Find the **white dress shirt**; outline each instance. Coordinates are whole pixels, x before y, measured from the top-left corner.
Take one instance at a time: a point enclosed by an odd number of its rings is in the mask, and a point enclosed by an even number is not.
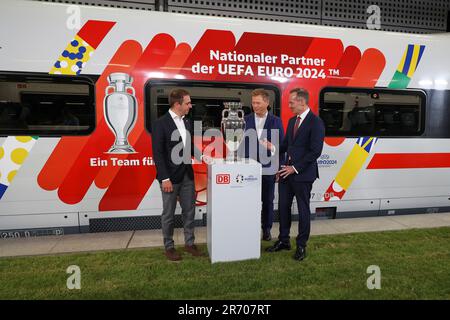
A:
[[[299,117],[300,117],[300,122],[298,127],[300,127],[307,115],[310,111],[309,106],[304,112],[299,115],[296,116]]]
[[[266,112],[263,117],[258,117],[255,112],[255,125],[257,133],[258,139],[259,141],[261,138],[261,136],[264,129],[265,123],[267,119],[268,115],[268,112]],[[276,151],[276,147],[273,145],[271,149],[271,153],[272,157],[274,155]]]
[[[258,139],[260,139],[265,125],[266,119],[267,121],[268,112],[266,112],[263,117],[259,117],[255,112],[255,125],[258,137]]]
[[[179,116],[174,112],[170,109],[169,108],[169,112],[176,125],[177,128],[181,136],[184,147],[186,146],[186,128],[184,122],[184,116],[181,117]]]
[[[181,136],[184,147],[186,146],[186,128],[184,122],[184,116],[181,117],[179,116],[174,112],[170,109],[169,108],[169,113],[174,121],[179,132]],[[168,181],[171,179],[169,178],[165,179],[163,179],[162,182]]]

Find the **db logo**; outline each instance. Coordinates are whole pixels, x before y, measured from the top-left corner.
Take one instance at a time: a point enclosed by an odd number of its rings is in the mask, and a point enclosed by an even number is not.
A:
[[[217,174],[216,177],[216,184],[230,184],[230,174]]]

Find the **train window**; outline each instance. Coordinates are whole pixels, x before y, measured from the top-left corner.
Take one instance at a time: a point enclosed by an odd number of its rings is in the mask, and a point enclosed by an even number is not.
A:
[[[424,121],[426,97],[424,92],[419,90],[409,90],[350,88],[325,88],[320,92],[319,115],[325,124],[327,136],[390,136],[394,137],[401,136],[419,136],[423,134],[424,130]]]
[[[5,73],[0,75],[0,135],[25,135],[48,136],[75,135],[85,135],[91,133],[95,127],[94,83],[88,78],[77,76],[68,76],[41,74],[19,74]]]
[[[145,88],[146,98],[146,127],[151,133],[151,122],[163,115],[169,110],[168,97],[170,91],[176,88],[182,88],[186,90],[190,93],[192,104],[192,109],[189,113],[188,117],[192,121],[201,121],[203,132],[211,128],[220,129],[223,106],[223,102],[241,102],[243,109],[246,115],[252,111],[251,104],[251,91],[257,88],[264,88],[270,93],[270,111],[279,116],[280,112],[280,96],[278,88],[271,85],[251,84],[220,82],[207,82],[199,81],[195,82],[182,80],[168,80],[152,81],[147,83]]]

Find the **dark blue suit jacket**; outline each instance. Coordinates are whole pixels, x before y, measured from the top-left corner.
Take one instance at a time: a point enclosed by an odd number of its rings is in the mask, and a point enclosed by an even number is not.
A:
[[[292,117],[289,121],[285,137],[281,145],[280,150],[282,154],[286,153],[286,164],[289,156],[292,164],[298,172],[298,174],[293,174],[294,181],[308,182],[312,182],[319,177],[317,161],[322,152],[325,133],[325,128],[322,120],[318,117],[310,110],[297,131],[295,137],[293,136],[293,132],[296,116]]]
[[[263,168],[268,168],[275,164],[274,170],[271,170],[270,174],[275,174],[279,166],[279,151],[280,145],[284,138],[284,131],[281,119],[273,114],[268,113],[263,132],[259,140],[256,133],[255,114],[252,112],[244,117],[246,125],[244,143],[240,145],[245,148],[243,151],[241,147],[241,154],[246,158],[251,158],[259,162],[266,162],[261,164]],[[276,151],[274,156],[270,155],[272,153],[259,143],[255,143],[255,141],[263,140],[265,138],[276,146]],[[278,134],[278,142],[275,136],[272,136],[272,130],[277,130]],[[264,154],[263,158],[259,157]]]
[[[160,182],[165,179],[169,178],[173,184],[181,183],[186,172],[192,180],[194,176],[191,161],[191,155],[201,160],[201,151],[196,148],[193,143],[193,129],[189,120],[185,116],[184,121],[187,133],[186,138],[187,138],[186,147],[179,148],[183,144],[182,139],[178,132],[176,125],[169,112],[168,112],[152,123],[152,140],[153,158],[156,166],[157,174],[157,180]],[[183,159],[182,163],[174,163],[171,158],[172,152],[175,147],[179,151],[178,155],[180,159]],[[178,140],[172,141],[172,135],[174,131],[177,131]]]

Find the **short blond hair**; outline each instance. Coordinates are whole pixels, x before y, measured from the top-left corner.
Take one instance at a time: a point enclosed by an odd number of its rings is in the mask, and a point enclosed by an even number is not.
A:
[[[268,91],[264,89],[260,88],[253,90],[251,94],[252,97],[258,96],[262,96],[262,98],[268,102],[270,101],[270,96]]]

